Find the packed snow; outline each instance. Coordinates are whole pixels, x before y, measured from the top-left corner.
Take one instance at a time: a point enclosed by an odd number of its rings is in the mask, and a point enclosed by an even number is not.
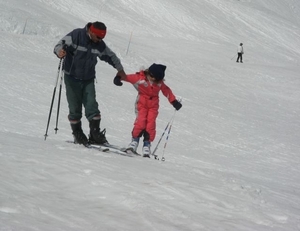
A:
[[[0,231],[68,231],[73,230],[138,231],[142,230],[169,231],[207,230],[212,231],[267,231],[300,231],[300,89],[300,4],[299,0],[207,0],[197,1],[183,0],[148,1],[128,0],[111,1],[101,0],[0,0],[0,77]],[[166,161],[137,157],[128,157],[89,149],[66,142],[72,140],[71,128],[67,119],[68,109],[63,86],[58,124],[58,131],[55,135],[58,94],[57,90],[47,140],[44,139],[51,101],[55,85],[59,60],[52,52],[59,39],[75,28],[81,28],[92,21],[103,21],[109,30],[104,42],[119,56],[127,74],[133,73],[154,63],[166,64],[166,82],[178,98],[182,98],[183,108],[176,113],[164,96],[160,96],[160,111],[157,121],[157,136],[152,145],[153,150],[171,118],[176,115],[167,141],[164,135],[157,151],[160,159],[164,155]],[[101,128],[106,128],[108,142],[125,147],[130,141],[134,118],[134,104],[137,92],[130,84],[126,83],[121,87],[114,86],[113,79],[117,70],[99,60],[97,67],[97,98],[102,115]],[[241,41],[244,45],[244,63],[236,63],[236,50]],[[84,132],[88,134],[88,121],[82,118]]]

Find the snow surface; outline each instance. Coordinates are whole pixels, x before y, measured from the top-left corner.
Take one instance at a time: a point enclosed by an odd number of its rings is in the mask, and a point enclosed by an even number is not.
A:
[[[300,53],[300,0],[205,0],[199,1],[183,0],[148,1],[128,0],[111,1],[101,0],[0,0],[0,71],[1,75],[0,96],[0,231],[118,230],[129,231],[151,230],[168,231],[175,230],[260,231],[265,230],[288,231],[300,230],[300,121],[299,61]],[[142,158],[133,158],[90,150],[65,142],[72,139],[70,127],[67,118],[68,112],[64,87],[63,91],[57,135],[54,131],[58,101],[55,101],[47,141],[44,137],[59,61],[52,51],[58,40],[73,29],[84,26],[88,21],[103,21],[108,27],[106,42],[120,57],[127,73],[133,73],[156,62],[167,65],[166,82],[178,97],[183,97],[183,108],[176,113],[168,143],[164,151],[164,137],[158,151],[160,157],[164,154],[166,162]],[[99,62],[97,66],[97,97],[102,114],[101,128],[107,128],[107,139],[113,144],[124,146],[129,143],[134,119],[134,103],[137,91],[127,82],[121,88],[113,85],[112,80],[116,71],[106,63]],[[156,144],[175,111],[162,95],[160,102],[160,112],[157,122],[157,136],[152,149]],[[244,64],[235,63],[237,45],[244,42]],[[88,122],[83,118],[84,131],[88,134]]]

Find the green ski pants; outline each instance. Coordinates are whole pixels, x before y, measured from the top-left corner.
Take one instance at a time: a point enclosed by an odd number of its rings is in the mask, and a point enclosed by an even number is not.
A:
[[[96,100],[95,83],[94,85],[95,80],[93,79],[85,81],[77,81],[73,79],[69,76],[65,74],[64,78],[66,89],[66,94],[69,110],[69,115],[68,117],[70,121],[79,120],[82,118],[82,104],[85,109],[85,116],[89,121],[93,119],[93,117],[101,115],[98,108],[98,104]]]

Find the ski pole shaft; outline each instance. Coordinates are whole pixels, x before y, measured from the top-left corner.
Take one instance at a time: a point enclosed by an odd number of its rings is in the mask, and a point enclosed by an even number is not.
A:
[[[131,42],[133,32],[131,32],[131,33],[128,45],[126,53],[127,56],[129,49]]]
[[[55,134],[57,134],[58,129],[58,125],[59,113],[60,109],[61,93],[62,89],[63,73],[61,69],[60,76],[60,80],[61,78],[60,83],[59,95],[58,102],[57,111],[56,124],[56,128],[53,130],[55,130]]]
[[[172,126],[173,120],[172,123],[170,125],[166,139],[166,143],[165,141],[162,157],[161,160],[164,161],[165,160],[164,155],[165,151],[168,141],[170,133]]]
[[[237,56],[237,54],[235,54],[231,59],[231,60]]]
[[[170,122],[171,124],[175,116],[176,111],[175,109],[173,116],[172,117],[165,128],[165,129],[160,138],[153,152],[152,153],[153,156],[157,156],[155,154],[162,139],[168,128],[170,124]]]
[[[62,60],[61,58],[58,66],[58,70],[55,86],[53,92],[52,100],[51,102],[50,109],[48,117],[48,123],[47,121],[46,131],[44,137],[45,135],[45,141],[48,135],[47,132],[48,134],[48,130],[51,116],[52,112],[53,105],[55,97],[56,91],[57,86],[60,73],[62,66]]]
[[[174,114],[170,123],[169,129],[168,132],[164,146],[163,153],[161,159],[163,161],[165,161],[164,155],[168,141],[172,127],[175,117],[175,115],[176,109],[174,113]],[[177,101],[181,102],[182,100],[182,98],[181,98]]]
[[[152,153],[153,156],[155,156],[155,154],[162,139],[170,123],[169,121],[166,127],[159,140],[153,152]]]

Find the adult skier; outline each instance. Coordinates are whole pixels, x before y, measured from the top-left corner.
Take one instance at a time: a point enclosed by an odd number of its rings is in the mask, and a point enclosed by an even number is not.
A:
[[[76,142],[80,144],[86,145],[90,142],[100,144],[108,143],[105,134],[105,129],[100,131],[101,114],[96,99],[95,84],[94,84],[96,75],[95,68],[98,58],[102,61],[106,62],[117,70],[117,75],[125,78],[126,76],[119,58],[116,55],[105,43],[103,40],[107,32],[107,29],[104,23],[96,21],[92,23],[90,22],[83,28],[75,29],[62,38],[54,48],[54,52],[60,59],[64,58],[64,78],[66,89],[66,94],[69,110],[68,118],[71,124],[72,132]],[[90,130],[89,135],[89,141],[82,129],[82,125],[81,121],[82,115],[82,104],[85,109],[85,116],[89,122],[89,126]]]
[[[242,58],[243,53],[244,55],[243,44],[244,43],[240,43],[240,44],[237,49],[237,52],[238,56],[236,62],[239,62],[239,59],[241,63],[243,63]]]

